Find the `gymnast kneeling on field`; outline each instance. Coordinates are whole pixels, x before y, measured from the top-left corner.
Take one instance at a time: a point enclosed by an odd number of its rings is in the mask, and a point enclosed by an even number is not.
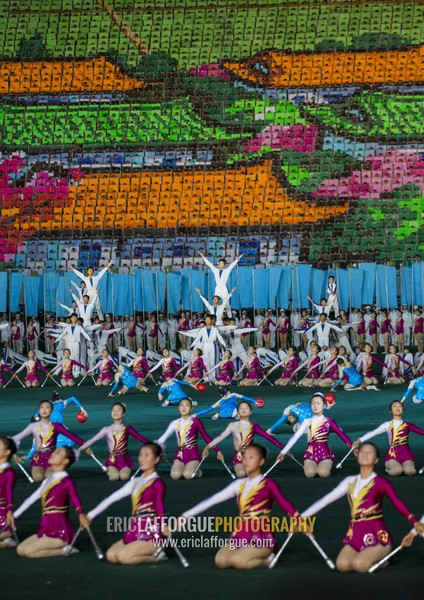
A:
[[[143,474],[128,482],[118,490],[106,498],[87,514],[87,519],[89,523],[114,503],[129,496],[132,503],[132,517],[123,539],[115,543],[108,549],[106,557],[109,562],[116,564],[130,564],[153,563],[166,559],[166,555],[160,547],[160,543],[164,538],[167,532],[164,522],[165,510],[164,502],[166,488],[165,484],[156,471],[162,455],[162,448],[157,443],[147,443],[141,447],[138,457],[138,461]]]

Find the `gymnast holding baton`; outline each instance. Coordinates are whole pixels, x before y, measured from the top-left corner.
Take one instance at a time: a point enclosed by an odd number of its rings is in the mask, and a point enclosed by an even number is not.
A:
[[[383,498],[387,497],[393,505],[396,510],[406,518],[421,536],[424,532],[424,524],[419,522],[404,503],[397,495],[391,483],[384,478],[377,475],[374,470],[379,458],[378,448],[370,442],[364,442],[356,453],[360,471],[359,475],[345,478],[336,488],[312,505],[302,513],[302,517],[314,516],[321,510],[342,497],[347,495],[351,509],[351,518],[348,529],[343,541],[344,547],[339,553],[336,563],[337,569],[341,572],[354,572],[365,573],[376,563],[390,554],[393,544],[393,539],[383,519]]]

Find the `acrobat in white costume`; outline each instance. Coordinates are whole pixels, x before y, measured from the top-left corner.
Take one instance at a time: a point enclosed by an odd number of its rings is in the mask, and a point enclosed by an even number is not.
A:
[[[96,275],[94,275],[94,271],[91,267],[87,269],[88,276],[86,276],[81,272],[72,267],[71,268],[74,273],[85,283],[86,287],[86,292],[89,296],[91,300],[96,296],[95,304],[99,318],[100,318],[102,321],[103,317],[100,304],[100,300],[98,294],[99,283],[102,278],[113,264],[112,260],[109,264]]]
[[[203,353],[202,358],[209,372],[218,363],[219,359],[218,342],[226,349],[226,344],[217,327],[211,325],[210,317],[206,316],[206,327],[201,328],[191,346],[193,348],[201,348]],[[215,375],[213,371],[210,375],[210,380],[215,381]]]
[[[337,289],[338,287],[333,276],[328,277],[327,292],[328,295],[327,300],[327,305],[330,311],[332,307],[334,310],[335,316],[338,316],[339,312],[338,294]]]
[[[226,268],[226,259],[220,259],[218,268],[213,265],[203,254],[199,252],[206,265],[210,268],[215,278],[215,288],[214,295],[224,298],[228,296],[229,294],[227,287],[228,280],[230,276],[231,272],[238,263],[241,258],[242,258],[243,254],[239,255],[234,262],[233,262]]]
[[[70,317],[75,323],[66,326],[60,335],[56,338],[55,343],[57,343],[63,340],[65,343],[65,347],[70,350],[70,358],[80,363],[80,355],[81,335],[90,342],[91,340],[89,336],[86,332],[83,327],[77,324],[75,317]],[[79,367],[74,367],[74,376],[79,375],[80,371]]]
[[[77,306],[76,311],[79,317],[83,319],[83,323],[84,327],[88,327],[92,324],[91,320],[92,318],[96,302],[98,298],[98,294],[96,289],[95,294],[90,298],[89,294],[86,294],[82,297],[87,296],[90,302],[86,303],[71,292],[73,298]]]
[[[196,287],[196,291],[206,308],[208,313],[216,316],[216,326],[222,326],[225,312],[230,319],[232,315],[229,301],[234,292],[236,288],[233,288],[229,294],[222,298],[222,302],[218,304],[210,304],[206,298],[202,295],[200,289]],[[220,298],[216,294],[214,298]]]
[[[342,329],[326,321],[326,316],[324,312],[320,316],[320,321],[307,330],[308,336],[315,332],[316,332],[318,340],[318,345],[322,347],[325,346],[330,347],[330,341],[329,339],[331,330],[337,331],[340,335],[344,333]]]

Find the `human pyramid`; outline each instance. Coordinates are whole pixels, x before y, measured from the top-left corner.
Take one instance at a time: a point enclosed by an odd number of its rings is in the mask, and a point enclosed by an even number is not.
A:
[[[416,462],[408,443],[410,433],[424,435],[424,429],[403,419],[404,402],[415,388],[414,403],[424,402],[424,377],[418,377],[423,361],[421,356],[404,358],[395,346],[387,345],[387,355],[381,363],[386,383],[409,384],[403,396],[390,404],[391,420],[353,441],[327,412],[336,405],[335,390],[377,390],[378,379],[372,369],[375,360],[373,342],[351,352],[343,324],[328,318],[339,312],[336,281],[329,277],[327,300],[322,300],[318,323],[306,317],[294,329],[304,346],[286,346],[291,324],[287,316],[282,314],[277,327],[282,348],[272,352],[269,315],[254,328],[243,317],[238,323],[233,317],[227,285],[229,276],[237,261],[226,267],[223,259],[217,269],[204,257],[215,278],[215,295],[211,303],[201,297],[209,313],[194,328],[180,326],[179,337],[194,340],[176,353],[165,347],[161,358],[155,351],[118,345],[116,361],[109,337],[122,332],[123,326],[108,328],[107,322],[95,323],[94,308],[100,319],[99,282],[108,267],[95,276],[91,268],[87,277],[77,272],[86,286],[69,323],[57,324],[49,333],[57,350],[55,364],[46,369],[49,355],[34,348],[15,373],[4,355],[1,367],[12,374],[5,387],[26,368],[25,387],[43,386],[60,373],[60,387],[73,387],[82,370],[84,379],[98,371],[97,386],[111,386],[108,396],[123,396],[132,389],[149,394],[146,383],[159,383],[158,398],[164,408],[176,404],[180,417],[171,421],[159,439],[152,440],[124,422],[127,407],[120,401],[114,401],[111,411],[112,422],[86,441],[64,426],[64,412],[69,403],[78,406],[77,420],[84,421],[89,415],[75,395],[65,399],[55,391],[51,400],[42,400],[29,425],[16,435],[0,436],[0,548],[17,548],[18,555],[29,559],[77,554],[75,543],[80,531],[87,529],[99,558],[102,554],[91,532],[91,522],[112,504],[130,496],[132,504],[131,520],[124,539],[113,544],[106,553],[108,562],[123,564],[155,563],[167,559],[165,550],[173,532],[166,524],[165,483],[157,472],[158,463],[165,458],[165,442],[175,433],[177,444],[170,471],[171,479],[196,479],[203,476],[204,462],[212,449],[233,480],[230,485],[186,511],[178,518],[178,530],[184,530],[187,520],[232,497],[237,499],[242,526],[233,531],[227,544],[216,553],[215,562],[218,567],[244,569],[274,566],[295,532],[302,530],[333,569],[334,565],[319,545],[307,519],[345,495],[351,506],[351,520],[335,565],[340,572],[366,572],[387,565],[390,555],[413,543],[415,534],[424,535],[424,514],[420,522],[397,494],[391,483],[373,470],[379,459],[378,448],[368,440],[386,432],[390,444],[385,458],[385,470],[390,476],[417,475]],[[355,452],[360,474],[343,479],[336,488],[301,512],[291,503],[268,473],[282,463],[286,456],[299,463],[290,451],[305,433],[307,444],[301,465],[307,478],[330,476],[336,458],[328,442],[333,433],[345,443],[349,451],[337,465],[339,469],[348,455]],[[232,391],[229,385],[259,386],[277,371],[275,385],[328,388],[329,393],[314,390],[310,401],[287,405],[279,419],[265,429],[251,420],[253,407],[262,408],[266,402]],[[125,483],[88,512],[84,511],[76,485],[67,472],[83,450],[92,457],[111,480]],[[413,527],[394,551],[393,539],[382,517],[385,496]],[[20,543],[16,537],[16,520],[39,499],[42,506],[42,518],[38,532]],[[293,528],[277,554],[275,534],[269,526],[273,502],[293,518]],[[17,476],[11,464],[12,457],[28,479],[41,485],[16,511],[12,500]],[[193,414],[197,402],[188,395],[189,390],[205,391],[205,382],[217,386],[219,400]],[[212,413],[212,420],[229,419],[231,423],[213,440],[199,417]],[[279,448],[274,464],[263,474],[267,451],[254,441],[256,435]],[[21,441],[29,436],[33,441],[29,475],[17,453]],[[134,464],[127,449],[130,435],[142,444],[138,457],[138,470],[132,475]],[[234,448],[231,470],[218,444],[231,435]],[[273,431],[286,422],[295,431],[284,447]],[[109,457],[102,465],[90,446],[105,438]],[[70,503],[78,514],[80,527],[75,534],[69,518]],[[266,346],[248,345],[244,338],[261,333]],[[329,345],[334,331],[344,341],[345,345]],[[137,322],[124,327],[134,331],[128,338],[136,338]],[[159,326],[153,318],[149,332],[159,334]],[[201,453],[198,445],[199,434],[207,444]],[[358,326],[357,337],[371,332]],[[45,378],[42,384],[36,369],[44,370]],[[163,372],[156,382],[153,374],[158,368]],[[183,566],[187,566],[185,557],[176,549]],[[418,314],[413,328],[420,327]],[[186,368],[186,378],[178,378]],[[10,357],[20,356],[12,349]],[[303,379],[297,379],[303,368]]]

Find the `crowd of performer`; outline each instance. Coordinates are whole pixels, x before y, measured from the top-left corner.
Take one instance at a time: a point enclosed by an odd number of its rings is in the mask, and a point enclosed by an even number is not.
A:
[[[106,269],[95,275],[91,268],[86,276],[76,271],[81,280],[68,321],[47,320],[45,352],[40,349],[40,325],[32,319],[27,328],[18,319],[0,324],[4,350],[1,365],[2,386],[16,380],[26,387],[44,386],[51,378],[61,388],[71,388],[90,378],[114,397],[122,397],[131,390],[156,394],[163,407],[177,405],[179,417],[172,420],[158,440],[126,423],[126,404],[113,400],[110,423],[86,441],[64,425],[64,411],[70,403],[78,407],[78,420],[86,420],[89,414],[74,395],[64,398],[56,392],[50,400],[43,400],[22,431],[0,436],[0,548],[17,548],[17,554],[28,559],[77,554],[75,543],[80,530],[87,529],[92,537],[90,523],[113,503],[129,497],[132,503],[131,524],[123,539],[113,544],[107,552],[108,562],[123,564],[155,563],[167,559],[164,540],[172,534],[165,523],[165,483],[157,471],[158,463],[165,458],[166,443],[175,433],[176,449],[170,468],[171,479],[194,479],[204,476],[210,450],[234,480],[230,485],[191,508],[187,508],[178,520],[180,530],[191,518],[228,499],[237,498],[242,526],[231,534],[228,544],[217,552],[214,563],[220,568],[248,569],[271,566],[278,557],[275,534],[267,526],[274,502],[295,520],[300,531],[306,517],[314,515],[346,494],[351,506],[351,520],[336,562],[339,572],[364,572],[388,558],[395,544],[383,518],[382,500],[386,497],[413,528],[402,540],[403,547],[411,545],[416,534],[424,535],[424,515],[420,521],[398,495],[389,480],[375,473],[380,454],[370,439],[385,432],[390,444],[384,462],[389,477],[417,475],[416,461],[409,446],[409,433],[424,435],[424,429],[404,419],[405,402],[412,392],[414,403],[424,402],[424,388],[422,344],[423,322],[420,309],[415,309],[415,320],[396,310],[396,324],[386,311],[353,310],[348,317],[339,307],[336,280],[329,276],[327,298],[314,307],[317,319],[308,311],[282,311],[277,320],[271,311],[257,311],[252,323],[244,312],[238,320],[231,309],[232,290],[227,289],[228,276],[238,261],[227,267],[223,259],[216,268],[203,256],[215,279],[215,295],[211,302],[202,297],[208,313],[194,322],[184,311],[178,319],[131,317],[124,323],[103,314],[99,300],[99,283]],[[330,477],[336,457],[328,442],[333,433],[347,446],[347,455],[355,453],[360,474],[346,478],[334,489],[302,512],[285,496],[275,480],[262,473],[267,457],[267,449],[255,442],[258,436],[277,448],[271,469],[283,469],[286,457],[297,462],[291,451],[305,433],[307,441],[301,465],[306,478]],[[375,365],[382,367],[384,383],[403,385],[403,397],[389,405],[391,420],[353,441],[327,412],[335,407],[335,390],[380,390]],[[67,472],[84,451],[98,463],[91,446],[104,439],[109,457],[100,465],[110,481],[124,484],[87,513],[83,505],[75,482]],[[264,383],[315,388],[308,401],[287,406],[275,424],[251,422],[253,409],[263,407],[264,400],[235,392]],[[38,532],[19,543],[15,522],[36,501],[41,501],[42,517]],[[13,459],[29,480],[41,484],[19,507],[14,508],[15,473]],[[215,386],[216,400],[211,406],[195,410],[197,402],[192,396],[205,390],[205,382]],[[210,436],[201,416],[231,421],[215,439]],[[17,451],[24,438],[32,440],[28,473]],[[143,444],[138,454],[138,471],[132,475],[134,464],[129,453],[129,436]],[[231,435],[234,449],[231,468],[226,462],[220,443]],[[279,439],[282,424],[293,426],[293,434],[285,445]],[[80,529],[76,534],[69,518],[70,503],[78,514]],[[310,526],[302,531],[317,545]],[[415,356],[408,351],[411,340],[417,346]],[[384,349],[383,360],[376,358],[380,343]],[[28,344],[27,359],[22,354],[24,337]],[[202,453],[199,448],[199,435],[206,442]],[[26,371],[23,382],[18,376]]]
[[[96,385],[109,385],[119,363],[131,366],[141,389],[153,370],[161,367],[165,377],[173,376],[183,368],[188,370],[184,378],[193,383],[203,380],[224,385],[236,379],[242,386],[255,385],[269,375],[265,371],[269,366],[275,374],[277,385],[293,385],[331,387],[342,385],[346,390],[376,386],[381,367],[384,383],[402,384],[424,372],[423,338],[424,322],[421,309],[415,305],[412,311],[405,305],[396,309],[352,308],[349,313],[339,308],[337,283],[332,275],[328,279],[326,297],[318,304],[308,297],[311,307],[300,310],[294,307],[280,310],[277,317],[274,309],[256,310],[253,316],[242,310],[239,314],[230,307],[235,288],[229,291],[227,287],[229,276],[240,257],[227,267],[223,258],[216,267],[203,257],[215,280],[214,297],[209,301],[196,289],[205,307],[205,313],[192,313],[182,310],[179,315],[148,313],[144,315],[120,316],[103,315],[99,295],[99,284],[112,262],[96,275],[91,267],[86,275],[74,269],[81,285],[71,280],[73,300],[71,308],[58,302],[70,315],[65,319],[47,315],[43,328],[36,317],[28,318],[26,325],[18,312],[10,321],[4,312],[0,326],[0,332],[3,348],[0,370],[0,386],[4,386],[7,370],[15,379],[21,372],[25,374],[23,385],[35,388],[41,384],[40,377],[60,377],[60,385],[72,387],[79,376],[98,376]],[[377,352],[384,354],[382,360],[376,356]]]

